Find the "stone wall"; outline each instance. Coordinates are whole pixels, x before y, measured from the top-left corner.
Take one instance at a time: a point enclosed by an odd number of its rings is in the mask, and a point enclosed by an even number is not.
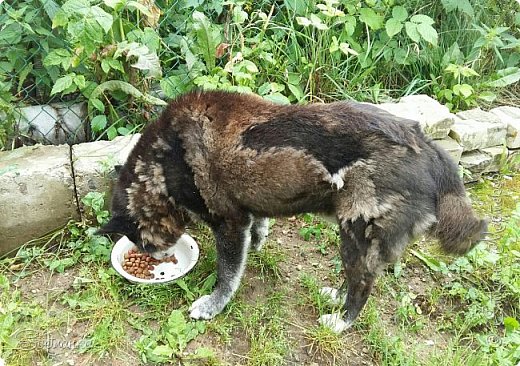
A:
[[[6,152],[0,152],[0,255],[10,252],[29,240],[40,237],[50,231],[63,226],[72,218],[79,218],[82,212],[81,198],[90,191],[105,191],[109,189],[114,165],[123,163],[139,137],[139,136],[118,137],[112,142],[103,141],[71,145],[25,147]],[[520,155],[520,108],[498,107],[488,112],[477,109],[451,114],[447,108],[428,96],[415,95],[402,98],[398,103],[385,103],[377,106],[399,116],[419,121],[426,134],[430,136],[449,152],[455,161],[465,168],[464,180],[468,182],[477,181],[482,174],[497,171],[507,158]]]

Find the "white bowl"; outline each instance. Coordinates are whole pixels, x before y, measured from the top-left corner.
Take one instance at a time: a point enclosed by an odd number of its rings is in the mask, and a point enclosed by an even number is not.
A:
[[[151,272],[155,275],[153,279],[142,279],[134,276],[126,272],[122,267],[124,256],[129,250],[133,249],[137,250],[137,246],[125,236],[118,240],[114,246],[111,253],[111,262],[114,269],[123,277],[132,282],[137,283],[156,284],[170,282],[183,276],[191,270],[197,262],[199,257],[199,248],[195,240],[187,234],[183,234],[178,240],[176,244],[168,250],[167,255],[171,256],[173,254],[177,260],[177,263],[170,262],[158,263]]]

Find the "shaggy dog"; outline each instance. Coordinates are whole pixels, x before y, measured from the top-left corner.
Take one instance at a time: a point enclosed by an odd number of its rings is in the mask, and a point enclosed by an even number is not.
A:
[[[256,96],[215,91],[199,92],[186,94],[172,101],[157,121],[147,127],[121,170],[112,201],[112,219],[100,232],[124,234],[144,251],[159,256],[173,246],[184,231],[190,217],[196,215],[211,228],[216,238],[217,256],[217,283],[213,292],[195,301],[190,308],[190,317],[209,320],[222,311],[239,286],[249,248],[260,249],[268,234],[268,218],[310,212],[336,217],[341,236],[341,254],[346,276],[346,297],[342,313],[323,316],[321,321],[340,331],[349,327],[357,317],[367,300],[377,275],[388,265],[395,262],[412,239],[426,232],[437,238],[446,253],[464,254],[480,240],[487,227],[486,221],[475,217],[456,166],[444,150],[422,134],[418,122],[399,118],[370,105],[353,102],[301,105],[275,105]]]

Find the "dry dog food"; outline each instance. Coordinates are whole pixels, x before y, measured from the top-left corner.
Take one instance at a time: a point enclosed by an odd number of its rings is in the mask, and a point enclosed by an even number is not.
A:
[[[155,266],[161,263],[167,262],[171,262],[175,264],[179,261],[174,256],[168,257],[158,260],[152,257],[146,253],[142,253],[136,250],[131,250],[124,255],[124,259],[122,267],[128,273],[138,278],[145,279],[153,279],[154,277],[153,270]]]

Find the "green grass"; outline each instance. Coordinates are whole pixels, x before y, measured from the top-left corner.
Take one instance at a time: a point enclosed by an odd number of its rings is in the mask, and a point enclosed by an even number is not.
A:
[[[60,354],[46,345],[45,339],[76,341],[68,356],[96,365],[123,359],[133,364],[180,363],[187,365],[284,365],[299,356],[300,363],[343,364],[358,357],[379,365],[516,365],[520,360],[520,303],[520,208],[517,204],[520,193],[520,174],[509,172],[509,177],[490,177],[470,187],[469,191],[477,211],[491,218],[490,237],[465,257],[451,258],[440,254],[434,243],[422,241],[413,244],[399,263],[381,276],[369,301],[353,329],[342,335],[335,335],[315,322],[320,315],[338,310],[318,293],[322,286],[342,281],[335,270],[311,265],[314,261],[334,264],[337,235],[328,224],[315,217],[300,218],[299,249],[291,251],[278,244],[273,236],[260,253],[251,253],[245,282],[223,313],[210,322],[191,321],[187,316],[187,309],[193,300],[210,292],[215,282],[215,251],[212,237],[205,227],[191,229],[201,247],[201,259],[193,272],[173,284],[157,286],[132,285],[121,278],[109,267],[108,259],[109,241],[92,235],[93,222],[72,223],[61,233],[54,233],[52,240],[43,240],[44,247],[23,247],[17,256],[0,260],[0,355],[9,365],[52,364]],[[303,250],[308,255],[288,280],[286,276]]]

